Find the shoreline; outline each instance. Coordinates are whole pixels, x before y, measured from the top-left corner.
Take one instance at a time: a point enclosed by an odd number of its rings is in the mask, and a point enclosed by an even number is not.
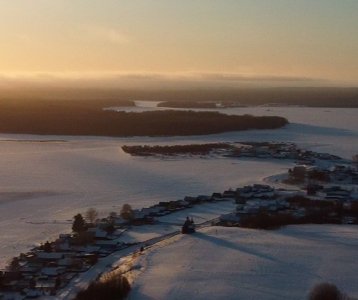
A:
[[[267,176],[261,179],[265,182],[265,181],[269,182],[273,180],[274,181],[278,178],[272,176],[279,176],[279,174],[277,174],[275,175]],[[88,140],[92,140],[93,137],[90,137],[86,136],[83,138],[87,141]],[[319,146],[312,146],[312,143],[307,143],[308,146],[312,148],[312,147],[316,147],[317,148]],[[116,141],[121,140],[119,141],[123,142],[123,139],[111,139],[111,141]],[[249,137],[245,137],[240,140],[246,141],[250,138]],[[102,139],[94,137],[95,140],[97,141],[101,141]],[[165,141],[161,141],[159,138],[161,144],[166,142],[166,139],[162,139]],[[170,144],[171,143],[173,139],[169,139]],[[326,146],[325,142],[321,144],[324,146]],[[155,143],[155,141],[150,141],[151,143]],[[260,161],[264,160],[265,162],[265,159],[260,159]],[[256,161],[256,159],[252,159],[255,161]],[[190,140],[189,138],[189,142],[190,144]],[[250,160],[251,162],[251,159],[247,159]],[[75,138],[78,139],[78,137]],[[229,139],[232,140],[232,138]],[[236,137],[235,140],[237,140]],[[131,143],[133,143],[132,140]],[[211,139],[210,137],[209,140]],[[174,141],[175,143],[175,138]],[[11,142],[13,141],[8,141]],[[69,140],[71,140],[70,138]],[[140,140],[139,138],[138,140]],[[135,140],[134,142],[136,142]],[[178,142],[177,140],[176,142]],[[204,139],[205,141],[205,138]]]
[[[123,258],[124,258],[138,254],[138,249],[141,248],[145,251],[160,243],[171,239],[182,233],[178,230],[173,230],[166,233],[162,231],[157,236],[130,244],[124,244],[124,247],[111,253],[107,256],[101,259],[93,266],[83,273],[76,276],[66,285],[56,293],[56,299],[71,299],[80,291],[78,290],[85,288],[91,281],[96,280],[105,274],[112,272],[117,272],[123,267]],[[203,209],[204,206],[222,207],[222,203],[230,204],[230,211],[235,205],[231,204],[235,199],[231,196],[226,199],[221,199],[221,201],[212,203],[196,204],[194,207],[198,215],[193,214],[193,208],[186,208],[178,212],[169,213],[169,215],[175,218],[175,216],[183,221],[185,215],[193,216],[196,220],[200,219],[200,213]],[[207,219],[197,225],[199,230],[205,227],[209,227],[217,223],[218,217],[218,213],[215,209],[217,215],[213,218]],[[282,173],[269,176],[262,179],[263,182],[272,182],[280,184],[277,180],[284,178],[283,174]],[[165,221],[166,217],[157,217],[157,224],[170,224]],[[147,225],[143,225],[144,230],[151,227],[157,225]],[[141,272],[133,268],[134,271],[138,271],[134,279],[132,277],[132,282]],[[301,190],[285,190],[285,192],[296,192]],[[127,231],[133,230],[135,228],[129,227]],[[226,190],[223,194],[228,193],[232,193]],[[55,299],[51,297],[46,297],[46,299]],[[35,253],[39,250],[34,249]],[[197,196],[198,198],[205,196]],[[130,263],[136,262],[132,260]],[[137,227],[141,228],[142,226]]]

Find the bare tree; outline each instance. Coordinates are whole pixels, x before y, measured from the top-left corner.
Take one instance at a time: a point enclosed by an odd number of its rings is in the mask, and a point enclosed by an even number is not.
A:
[[[14,272],[18,271],[20,268],[20,264],[19,259],[18,257],[14,257],[10,262],[8,266],[7,267],[7,271]]]
[[[133,211],[130,205],[128,204],[124,204],[122,207],[122,208],[120,212],[120,216],[124,219],[129,221],[133,219],[134,215]]]
[[[109,214],[109,218],[113,219],[117,217],[117,213],[115,212],[110,212]]]
[[[86,211],[85,215],[85,219],[89,222],[88,223],[94,224],[98,217],[98,212],[94,208],[90,208]]]
[[[315,285],[310,291],[308,299],[311,300],[348,300],[349,298],[337,288],[334,284],[328,283],[322,283]]]

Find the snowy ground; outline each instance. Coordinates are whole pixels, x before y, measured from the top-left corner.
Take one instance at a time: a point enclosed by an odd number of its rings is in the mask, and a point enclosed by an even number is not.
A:
[[[212,227],[203,229],[195,234],[176,237],[171,244],[148,251],[138,264],[143,267],[144,271],[135,282],[130,296],[130,300],[191,299],[244,299],[276,300],[280,299],[301,300],[305,298],[310,288],[317,283],[324,282],[332,282],[352,297],[358,298],[358,278],[356,274],[356,258],[358,254],[358,228],[354,226],[320,225],[305,225],[301,226],[292,226],[274,231],[257,230],[237,228]]]
[[[5,265],[6,261],[16,253],[23,252],[39,242],[55,237],[58,233],[69,231],[72,217],[79,212],[83,213],[90,207],[95,207],[104,217],[111,211],[119,211],[123,203],[129,203],[135,208],[145,207],[158,202],[181,199],[186,195],[210,194],[215,191],[220,191],[259,180],[274,173],[283,173],[292,164],[285,162],[276,163],[268,162],[221,160],[206,160],[202,159],[162,161],[130,157],[121,151],[119,141],[72,141],[54,144],[36,143],[1,142],[0,173],[0,267]],[[5,152],[6,147],[11,148]]]
[[[180,199],[187,195],[206,194],[260,181],[267,176],[285,172],[293,163],[286,161],[277,161],[241,159],[179,159],[163,160],[152,158],[131,157],[120,150],[123,144],[173,144],[227,141],[284,141],[297,143],[303,147],[339,155],[349,158],[358,151],[358,109],[351,109],[260,107],[258,108],[238,108],[223,110],[223,112],[239,114],[249,113],[257,115],[279,115],[287,117],[291,124],[282,129],[257,131],[235,132],[214,135],[185,137],[147,137],[125,138],[6,135],[0,135],[0,269],[11,257],[27,250],[35,244],[54,238],[58,233],[69,231],[72,217],[79,212],[85,212],[88,207],[95,207],[103,216],[112,211],[118,212],[123,203],[129,203],[136,208],[148,206],[157,202]]]
[[[133,254],[138,255],[138,251],[142,245],[149,249],[156,243],[161,247],[177,238],[180,233],[181,227],[186,217],[189,216],[199,225],[215,218],[221,214],[231,212],[235,207],[233,201],[225,201],[223,202],[209,203],[184,210],[159,218],[159,224],[142,226],[133,226],[120,236],[119,240],[123,242],[134,243],[140,243],[127,248],[123,249],[112,254],[104,258],[100,258],[98,263],[87,271],[78,275],[74,280],[56,295],[55,299],[73,299],[80,290],[87,287],[90,282],[98,278],[101,273],[110,271],[118,266],[127,268],[129,266],[125,266],[129,260],[131,264],[136,262],[133,258]],[[43,299],[54,299],[54,297],[47,297]]]
[[[126,243],[141,242],[151,239],[156,238],[175,231],[180,231],[187,217],[192,218],[196,224],[201,224],[219,217],[220,215],[232,212],[236,206],[232,200],[231,201],[227,201],[198,205],[191,208],[182,210],[162,217],[157,218],[159,224],[144,226],[134,226],[122,234],[120,240],[126,242]]]

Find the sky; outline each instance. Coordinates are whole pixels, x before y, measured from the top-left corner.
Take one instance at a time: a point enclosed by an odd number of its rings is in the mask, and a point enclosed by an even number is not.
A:
[[[280,82],[317,85],[321,84],[358,85],[358,0],[161,0],[0,0],[0,84],[13,81],[84,80],[100,79],[109,82],[131,79],[152,80],[219,81],[233,84],[251,81],[260,82]]]

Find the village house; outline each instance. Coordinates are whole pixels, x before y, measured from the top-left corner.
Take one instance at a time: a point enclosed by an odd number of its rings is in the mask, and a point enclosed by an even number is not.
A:
[[[236,213],[227,213],[229,214],[224,214],[219,217],[219,222],[226,225],[227,226],[235,226],[239,224],[240,220],[240,215]]]
[[[25,295],[20,299],[37,297],[38,293],[47,295],[55,293],[58,288],[66,285],[77,273],[86,271],[101,258],[128,246],[120,240],[121,234],[133,225],[153,224],[157,217],[172,213],[205,203],[217,201],[235,201],[237,205],[233,212],[220,216],[219,224],[230,226],[238,226],[246,218],[255,218],[259,215],[289,218],[291,217],[300,222],[307,219],[307,216],[321,217],[313,221],[332,222],[350,224],[357,223],[356,213],[358,209],[358,190],[351,186],[358,179],[357,171],[348,164],[343,164],[341,160],[339,164],[322,163],[318,166],[295,166],[291,171],[291,175],[301,177],[306,181],[303,186],[307,187],[307,195],[301,190],[289,190],[277,189],[267,184],[253,184],[220,193],[215,192],[211,196],[205,195],[200,195],[193,197],[188,196],[180,200],[161,202],[155,205],[145,208],[133,210],[133,220],[125,220],[115,214],[98,221],[89,228],[86,227],[84,242],[76,240],[79,234],[62,234],[53,242],[45,244],[35,248],[19,257],[19,264],[13,270],[4,272],[2,276],[3,286],[0,296],[0,300],[7,299],[13,295]],[[269,155],[279,158],[298,158],[304,160],[318,159],[335,161],[341,158],[324,154],[320,155],[311,151],[299,151],[295,145],[283,144],[267,144],[247,147],[243,151],[251,151],[256,155]],[[322,183],[311,175],[327,175],[329,182]],[[189,218],[183,231],[194,228]],[[109,230],[108,225],[113,226]],[[340,209],[339,214],[336,209]]]

